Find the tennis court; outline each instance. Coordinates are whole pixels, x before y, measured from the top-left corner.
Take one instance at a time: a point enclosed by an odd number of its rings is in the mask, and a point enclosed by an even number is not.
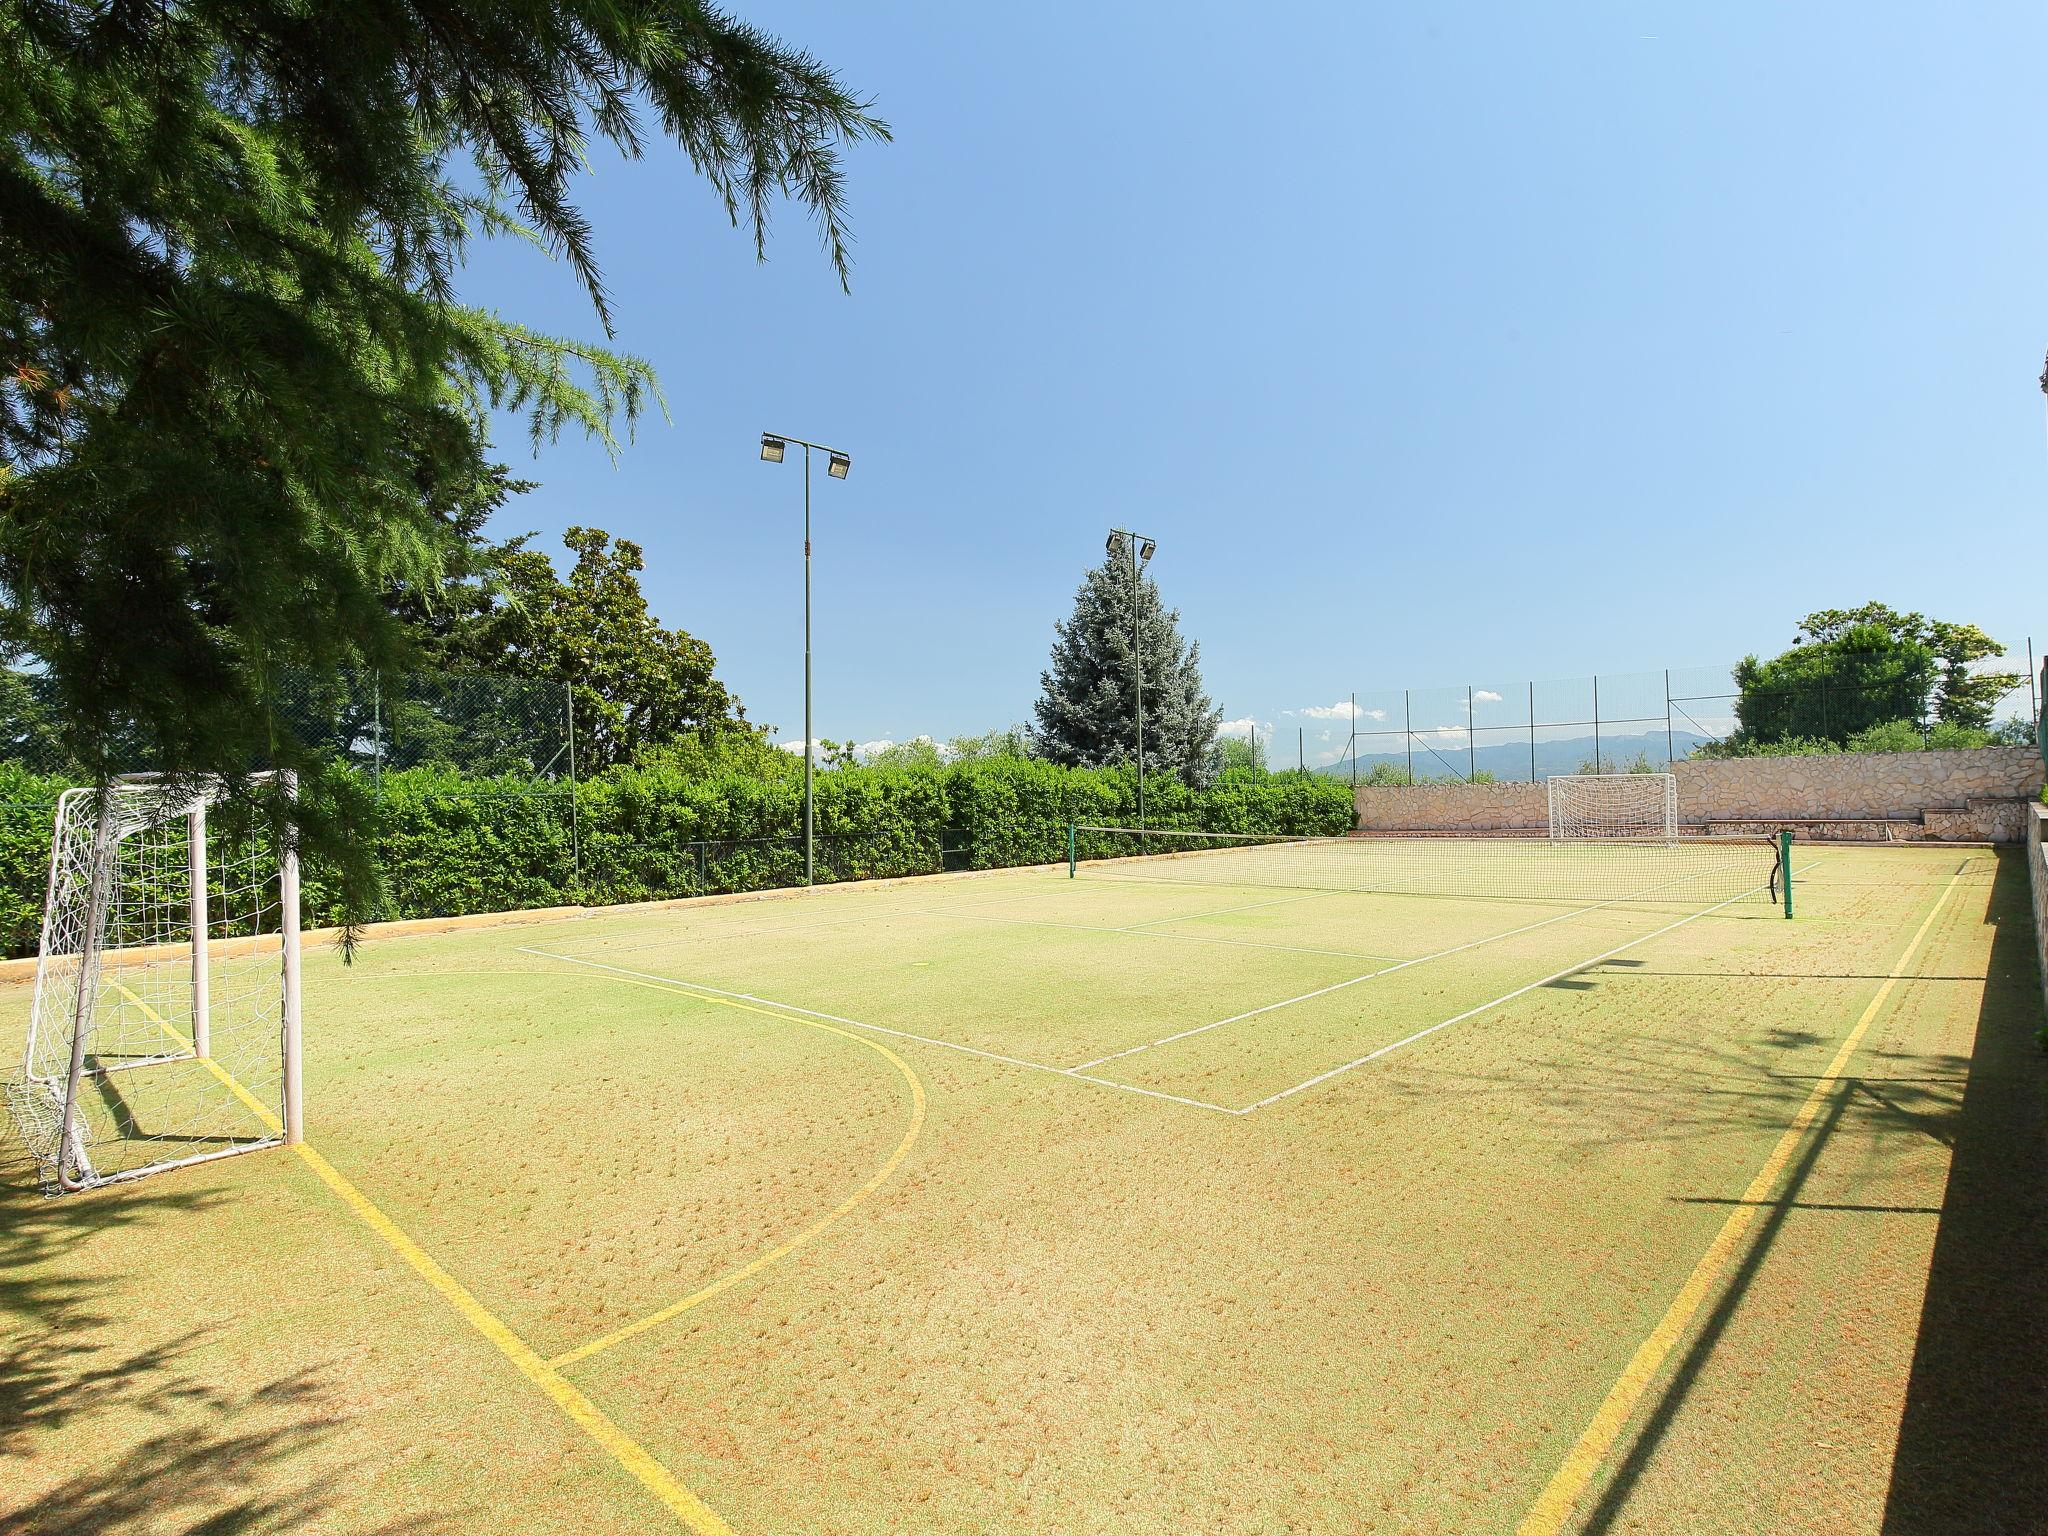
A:
[[[2019,1028],[2029,981],[1991,963],[2013,884],[1993,849],[1791,846],[1792,921],[1780,848],[1763,840],[1619,848],[1466,840],[1209,843],[1081,832],[1066,866],[683,903],[371,943],[352,969],[307,955],[308,1157],[273,1151],[22,1212],[46,1313],[143,1365],[60,1437],[26,1428],[25,1530],[45,1530],[98,1460],[155,1457],[166,1529],[190,1529],[220,1489],[200,1476],[215,1404],[233,1404],[244,1496],[275,1502],[281,1530],[383,1531],[428,1501],[462,1529],[516,1500],[532,1530],[886,1532],[1880,1530],[1898,1502],[1903,1417],[1957,1123],[1981,1030]],[[275,1261],[222,1277],[218,1254],[254,1243]],[[211,1296],[204,1317],[123,1297]]]

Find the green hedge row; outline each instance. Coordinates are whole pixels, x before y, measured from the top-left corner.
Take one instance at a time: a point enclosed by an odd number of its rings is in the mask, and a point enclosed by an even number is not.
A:
[[[671,768],[616,768],[575,788],[426,767],[385,773],[373,839],[386,886],[384,918],[432,917],[579,903],[595,905],[793,884],[802,880],[801,783],[742,775],[692,777]],[[1136,777],[1126,770],[1080,770],[1022,758],[991,758],[937,769],[835,769],[816,778],[817,877],[832,880],[930,873],[945,868],[992,868],[1063,860],[1070,823],[1127,826],[1137,821]],[[1154,827],[1253,833],[1332,835],[1350,830],[1354,817],[1348,787],[1327,778],[1231,774],[1201,790],[1161,777],[1146,783],[1146,821]],[[66,782],[0,764],[0,941],[9,955],[34,953],[43,902],[55,800]],[[305,871],[306,921],[322,925],[338,918],[331,887],[316,866]]]

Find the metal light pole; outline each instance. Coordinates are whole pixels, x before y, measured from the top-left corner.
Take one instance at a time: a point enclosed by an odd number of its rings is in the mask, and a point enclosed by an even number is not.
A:
[[[787,446],[793,442],[804,449],[804,777],[803,801],[805,885],[814,884],[814,802],[813,798],[814,748],[812,718],[812,662],[810,458],[813,450],[828,453],[828,476],[844,480],[850,468],[850,458],[845,452],[796,438],[763,433],[759,453],[764,462],[783,463]]]
[[[1132,622],[1138,811],[1139,829],[1145,828],[1142,690],[1142,661],[1140,628],[1141,596],[1139,583],[1142,569],[1156,553],[1156,543],[1152,538],[1113,527],[1106,542],[1106,550],[1113,558],[1120,550],[1128,554],[1132,581]]]

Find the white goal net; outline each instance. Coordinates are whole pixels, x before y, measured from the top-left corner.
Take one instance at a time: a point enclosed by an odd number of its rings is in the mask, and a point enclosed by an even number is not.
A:
[[[1676,777],[1668,773],[1554,775],[1547,780],[1550,837],[1557,841],[1602,840],[1675,840],[1677,833]]]
[[[220,794],[139,775],[105,788],[66,791],[59,799],[23,1075],[8,1087],[9,1110],[50,1192],[70,1192],[299,1138],[298,877],[295,854],[280,847],[262,818],[245,813],[209,820]]]

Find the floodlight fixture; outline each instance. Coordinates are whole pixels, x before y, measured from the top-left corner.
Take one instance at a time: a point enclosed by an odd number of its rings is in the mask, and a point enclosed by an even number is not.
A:
[[[1140,572],[1157,550],[1153,538],[1114,527],[1108,535],[1105,547],[1110,559],[1127,556],[1132,580],[1131,646],[1134,698],[1134,721],[1136,741],[1137,795],[1138,824],[1141,833],[1146,825],[1143,695],[1143,667],[1140,636],[1141,593]]]
[[[760,458],[769,463],[784,463],[787,447],[793,443],[804,450],[804,763],[803,794],[804,864],[806,886],[814,881],[815,812],[813,786],[815,743],[812,712],[812,562],[810,467],[812,450],[828,454],[828,476],[844,481],[851,466],[848,453],[801,439],[764,432],[761,437]]]

